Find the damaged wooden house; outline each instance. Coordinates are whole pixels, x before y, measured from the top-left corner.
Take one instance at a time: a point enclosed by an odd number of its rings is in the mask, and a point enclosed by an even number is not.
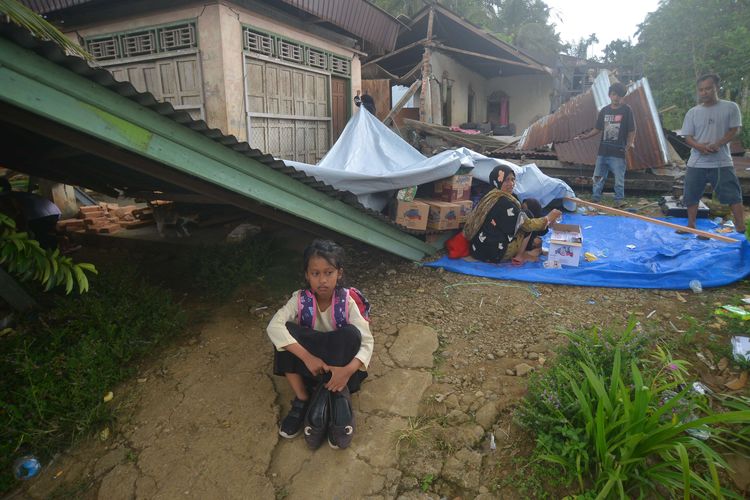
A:
[[[385,52],[393,49],[401,23],[380,9],[363,0],[340,1],[267,0],[197,1],[185,0],[120,1],[116,0],[22,0],[25,4],[45,16],[93,55],[98,65],[109,70],[117,80],[131,82],[139,92],[151,92],[157,100],[171,103],[178,110],[185,110],[195,119],[205,120],[208,125],[277,157],[315,164],[328,150],[338,137],[352,113],[352,98],[360,88],[361,58],[369,51]]]
[[[397,126],[408,125],[426,133],[440,136],[452,145],[466,146],[481,152],[494,150],[508,143],[477,134],[476,137],[451,131],[450,127],[478,128],[489,134],[497,136],[514,136],[539,118],[549,113],[554,86],[553,71],[525,53],[474,25],[442,5],[430,4],[420,11],[399,34],[394,50],[382,56],[371,58],[362,67],[363,88],[375,99],[378,117],[389,123],[393,118]],[[391,114],[391,88],[395,85],[408,86],[410,91],[396,104]],[[416,94],[417,107],[401,107],[409,98]]]

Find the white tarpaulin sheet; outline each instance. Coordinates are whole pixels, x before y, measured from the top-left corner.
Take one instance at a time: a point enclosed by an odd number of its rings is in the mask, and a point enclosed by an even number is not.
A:
[[[360,109],[350,120],[339,138],[323,159],[316,165],[284,160],[286,164],[342,191],[351,191],[364,206],[378,211],[383,209],[396,190],[406,187],[418,185],[453,176],[460,167],[471,167],[473,177],[486,183],[490,172],[496,165],[503,164],[513,168],[517,176],[515,192],[520,199],[535,198],[544,206],[554,199],[566,196],[575,196],[571,188],[561,180],[547,177],[534,165],[518,166],[506,161],[487,157],[465,148],[445,151],[429,158],[423,155],[364,109]]]

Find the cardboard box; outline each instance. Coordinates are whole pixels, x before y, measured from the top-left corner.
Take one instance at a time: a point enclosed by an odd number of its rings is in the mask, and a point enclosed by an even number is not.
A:
[[[420,230],[425,230],[427,226],[429,211],[429,207],[426,203],[419,201],[412,201],[394,200],[391,210],[392,217],[396,223],[411,229]]]
[[[581,227],[578,225],[553,223],[550,226],[551,233],[548,260],[553,261],[557,261],[561,264],[577,267],[579,265],[582,252],[583,241]]]
[[[446,202],[441,200],[421,200],[429,205],[429,214],[427,227],[430,229],[441,230],[458,229],[459,223],[460,206],[455,203]]]
[[[443,201],[452,202],[470,199],[472,178],[470,174],[462,174],[439,180],[434,182],[434,197]]]
[[[458,218],[459,224],[465,223],[468,216],[473,209],[473,202],[470,200],[464,200],[455,202],[459,207],[459,211]]]

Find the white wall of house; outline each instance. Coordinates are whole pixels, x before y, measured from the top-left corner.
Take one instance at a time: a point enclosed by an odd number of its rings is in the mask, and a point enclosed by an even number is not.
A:
[[[483,122],[487,120],[487,99],[495,91],[503,91],[509,98],[509,122],[516,125],[516,132],[520,134],[525,128],[538,118],[549,113],[554,83],[552,75],[539,73],[531,75],[499,76],[488,79],[464,66],[453,57],[434,50],[430,59],[433,75],[440,84],[443,93],[443,76],[447,71],[447,78],[453,80],[451,93],[452,99],[451,125],[457,125],[468,121],[468,98],[470,88],[474,93],[474,122]],[[439,122],[436,114],[435,123]]]
[[[467,121],[468,117],[468,105],[470,88],[474,93],[474,120],[484,121],[486,116],[486,103],[488,95],[486,89],[486,78],[464,66],[453,58],[437,51],[433,51],[430,58],[432,74],[441,86],[441,92],[445,92],[443,78],[446,72],[448,80],[453,80],[451,94],[451,116],[450,125],[458,125]],[[434,115],[434,122],[440,124],[439,117],[443,116],[439,112]]]
[[[233,4],[229,5],[220,2],[208,5],[197,5],[128,18],[78,29],[66,35],[77,42],[78,38],[132,30],[139,27],[153,26],[196,19],[204,97],[205,118],[210,127],[221,129],[225,134],[235,135],[240,141],[247,140],[247,131],[245,109],[244,70],[244,60],[242,40],[242,25],[248,25],[289,38],[351,60],[350,95],[354,95],[357,89],[361,89],[361,65],[359,57],[355,51],[295,27],[283,25],[278,21]]]
[[[493,92],[499,90],[505,93],[509,98],[509,121],[516,126],[516,134],[520,135],[524,129],[540,117],[550,113],[551,98],[554,87],[553,76],[546,74],[523,75],[491,78],[487,83],[487,93],[488,97]]]

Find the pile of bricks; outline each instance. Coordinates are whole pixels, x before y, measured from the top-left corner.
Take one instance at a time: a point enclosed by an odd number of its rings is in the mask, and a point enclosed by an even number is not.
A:
[[[59,231],[69,233],[91,233],[114,234],[123,228],[130,229],[140,227],[154,223],[152,211],[149,207],[139,208],[133,205],[121,207],[117,204],[101,203],[99,205],[85,206],[80,207],[80,211],[77,218],[66,219],[58,221],[57,227]]]

